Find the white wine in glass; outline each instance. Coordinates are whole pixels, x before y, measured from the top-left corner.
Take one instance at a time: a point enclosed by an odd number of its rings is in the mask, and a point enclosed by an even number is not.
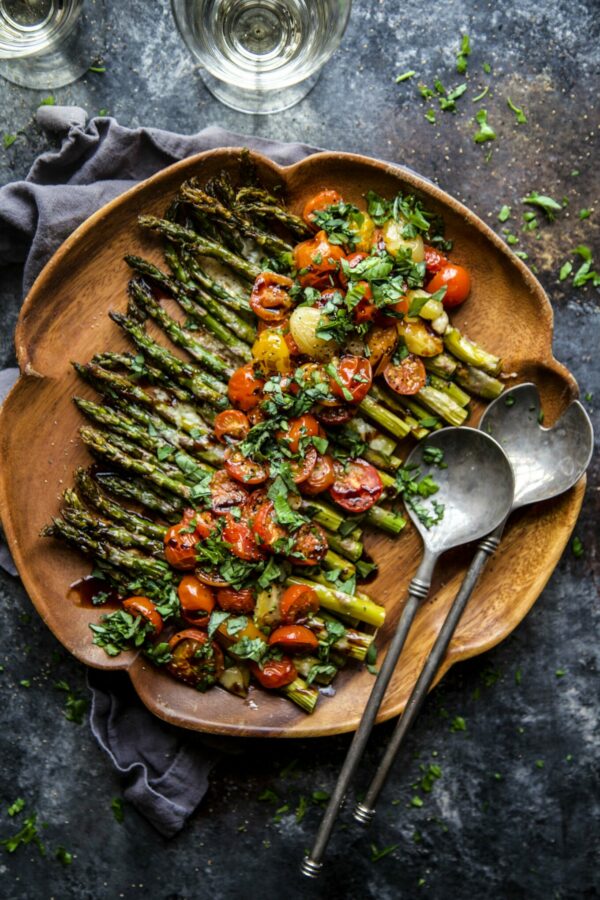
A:
[[[181,34],[188,47],[201,66],[201,75],[208,89],[223,103],[242,112],[264,114],[284,110],[303,98],[315,84],[321,69],[340,43],[350,14],[351,0],[172,0],[174,15]]]

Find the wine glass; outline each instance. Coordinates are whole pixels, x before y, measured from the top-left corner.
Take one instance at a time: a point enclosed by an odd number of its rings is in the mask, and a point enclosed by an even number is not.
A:
[[[186,44],[201,66],[200,74],[211,93],[227,106],[246,113],[265,114],[280,111],[292,106],[302,99],[316,83],[321,69],[340,43],[350,14],[351,0],[172,0],[173,11],[178,28]]]
[[[61,87],[74,81],[86,71],[94,59],[101,55],[104,45],[104,0],[62,0],[0,0],[0,75],[9,81],[24,87],[42,89]]]

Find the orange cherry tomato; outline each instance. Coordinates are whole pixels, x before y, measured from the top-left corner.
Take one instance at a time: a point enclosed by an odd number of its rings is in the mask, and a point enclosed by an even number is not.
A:
[[[290,560],[294,566],[304,566],[309,567],[318,565],[324,558],[328,551],[328,543],[325,531],[318,525],[314,523],[308,524],[301,525],[294,535],[294,544],[290,556]]]
[[[210,587],[219,588],[228,587],[231,583],[225,578],[215,569],[196,567],[195,572],[195,576],[204,584]]]
[[[404,297],[398,301],[383,308],[377,309],[374,318],[376,324],[386,328],[395,327],[399,320],[398,316],[392,316],[386,313],[391,310],[398,314],[407,315],[409,307],[408,298]]]
[[[367,511],[378,501],[383,491],[383,485],[376,468],[361,458],[348,461],[345,465],[336,464],[336,475],[335,480],[329,492],[333,500],[349,512],[360,513]]]
[[[289,290],[293,284],[293,280],[286,276],[271,272],[263,272],[257,276],[250,296],[250,306],[254,313],[263,321],[269,323],[278,323],[285,319],[287,312],[292,308],[292,301],[289,295]]]
[[[330,488],[335,479],[334,463],[333,459],[330,455],[327,454],[318,456],[314,466],[307,479],[302,482],[302,493],[312,497]]]
[[[253,613],[256,601],[252,589],[235,590],[229,587],[221,588],[217,593],[217,603],[222,610],[233,613],[237,615],[249,615]]]
[[[260,544],[270,550],[274,550],[274,545],[283,538],[287,537],[287,530],[275,520],[274,506],[271,500],[266,500],[254,515],[253,526],[253,530],[255,534],[259,539]]]
[[[303,287],[313,287],[320,290],[325,289],[331,285],[331,278],[340,270],[340,261],[346,257],[342,248],[329,242],[325,231],[319,231],[314,237],[297,245],[294,249],[294,259],[296,268],[298,272],[298,280]]]
[[[424,247],[426,270],[428,274],[433,274],[439,271],[448,263],[447,257],[436,248],[430,245],[425,244]]]
[[[344,355],[340,360],[336,368],[339,381],[333,378],[330,383],[332,393],[343,400],[356,404],[360,403],[368,393],[372,384],[372,370],[370,362],[367,358],[350,355]]]
[[[124,610],[136,617],[141,616],[154,627],[155,635],[159,635],[163,627],[163,621],[161,616],[158,612],[154,603],[149,598],[142,596],[133,596],[124,600],[122,605]]]
[[[181,580],[178,586],[177,591],[182,610],[182,618],[190,624],[202,626],[207,624],[208,619],[215,606],[215,597],[213,592],[196,577],[192,575],[185,575]]]
[[[277,432],[277,438],[285,442],[287,446],[292,453],[298,453],[302,439],[320,435],[322,430],[316,418],[308,413],[290,421],[287,432]]]
[[[336,190],[326,189],[319,192],[307,201],[304,207],[302,215],[303,219],[309,226],[314,227],[314,213],[323,211],[332,205],[337,204],[342,201],[342,197]]]
[[[467,298],[470,292],[471,286],[470,276],[468,272],[464,267],[451,263],[449,263],[439,270],[427,284],[426,289],[429,293],[433,293],[445,286],[446,292],[442,302],[445,308],[453,308],[463,303]]]
[[[279,602],[279,610],[283,623],[291,623],[305,618],[311,614],[317,612],[319,608],[319,602],[317,594],[313,588],[303,585],[292,585],[285,590],[282,595]]]
[[[211,508],[214,513],[218,515],[222,515],[228,513],[232,507],[243,507],[248,498],[248,492],[236,481],[230,478],[227,472],[223,470],[219,470],[213,475],[210,486],[211,496]]]
[[[296,624],[287,624],[277,627],[271,634],[268,642],[270,646],[277,646],[285,650],[290,653],[311,653],[318,649],[318,639],[310,629],[305,626]]]
[[[199,538],[195,530],[190,524],[189,520],[185,520],[169,528],[166,532],[164,537],[165,557],[167,561],[173,568],[181,570],[193,569],[197,563],[195,548]]]
[[[265,418],[264,414],[261,409],[257,406],[247,412],[249,422],[251,427],[262,422]]]
[[[367,258],[368,254],[361,251],[357,251],[347,255],[346,261],[349,267],[353,269],[362,261]],[[343,270],[340,270],[339,279],[342,285],[346,285],[348,283],[348,279]]]
[[[225,526],[222,533],[222,537],[224,541],[231,545],[231,552],[239,558],[248,561],[253,561],[261,559],[263,555],[255,540],[251,529],[247,522],[241,520],[237,521],[231,516],[227,516]]]
[[[229,447],[225,452],[224,459],[224,467],[230,477],[241,483],[249,485],[256,485],[265,482],[269,476],[269,472],[268,468],[245,456],[242,451],[233,447]]]
[[[267,660],[261,669],[259,664],[251,662],[250,667],[252,673],[261,686],[267,689],[275,689],[283,687],[293,682],[297,676],[297,671],[292,661],[289,657],[284,657],[279,660]]]
[[[200,690],[204,690],[214,684],[224,668],[224,659],[222,649],[215,643],[209,641],[206,633],[197,629],[190,628],[177,633],[172,636],[168,644],[172,659],[167,663],[166,667],[173,676],[195,687]]]
[[[305,482],[309,477],[317,461],[318,454],[314,445],[306,448],[304,455],[299,460],[290,460],[290,468],[292,472],[293,481],[297,484]]]
[[[383,372],[383,377],[390,388],[395,392],[401,395],[414,395],[426,385],[426,369],[421,359],[417,356],[411,354],[403,359],[398,365],[392,363],[388,363]]]
[[[250,423],[247,416],[243,412],[233,409],[229,409],[218,413],[214,420],[213,427],[218,440],[226,444],[243,440],[247,435],[250,429]]]
[[[235,371],[229,380],[228,387],[228,396],[231,403],[245,412],[252,409],[261,402],[265,382],[263,378],[259,377],[255,374],[253,363],[247,363]]]

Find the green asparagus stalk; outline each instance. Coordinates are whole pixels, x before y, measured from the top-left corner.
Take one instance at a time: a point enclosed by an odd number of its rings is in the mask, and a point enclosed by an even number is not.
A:
[[[426,370],[440,377],[449,379],[454,376],[457,366],[457,361],[451,356],[445,352],[433,357],[423,358]]]
[[[323,671],[323,666],[322,662],[318,657],[308,656],[298,657],[297,655],[294,659],[294,664],[299,675],[305,679],[309,677],[315,666],[320,666],[320,671],[314,676],[314,682],[319,684],[326,685],[330,684],[336,676],[339,668],[329,661],[330,671]]]
[[[128,373],[128,377],[135,383],[142,377],[151,384],[160,386],[169,391],[171,397],[181,402],[193,401],[193,396],[183,388],[166,378],[165,373],[131,353],[119,353],[112,351],[108,351],[101,353],[95,354],[91,362],[101,366],[105,369],[123,375],[123,368]]]
[[[406,422],[409,426],[414,437],[419,441],[428,434],[430,430],[420,425],[420,421],[430,417],[430,412],[415,401],[413,396],[392,394],[390,390],[379,385],[374,384],[371,389],[374,398],[380,403],[388,407],[393,411],[403,414]],[[405,410],[409,410],[414,415],[407,415]]]
[[[146,518],[118,504],[104,493],[91,475],[87,470],[80,468],[76,471],[75,477],[77,489],[86,502],[104,516],[130,529],[135,533],[142,534],[157,541],[163,541],[165,528]]]
[[[455,327],[449,326],[443,335],[444,345],[451,354],[461,361],[478,369],[482,369],[487,373],[493,376],[500,374],[502,364],[501,359],[487,352],[477,344],[460,333]]]
[[[150,291],[142,286],[139,282],[130,281],[130,292],[136,304],[144,309],[160,326],[166,333],[173,343],[183,348],[195,359],[207,368],[214,375],[228,378],[233,372],[233,367],[217,357],[210,351],[205,349],[201,342],[177,323],[172,317],[168,315],[152,295]]]
[[[446,393],[428,385],[420,390],[416,395],[420,402],[427,406],[434,414],[439,416],[452,425],[459,426],[465,421],[469,414],[469,412],[458,404],[455,400]]]
[[[115,473],[107,472],[97,472],[94,477],[101,487],[112,495],[134,501],[148,510],[161,516],[170,522],[178,521],[181,517],[183,503],[179,498],[175,499],[171,496],[167,499],[149,488],[144,480],[139,481],[134,478],[123,478]]]
[[[360,541],[350,536],[346,537],[342,537],[334,532],[327,532],[328,543],[331,549],[350,560],[355,562],[361,558],[363,551],[363,546]]]
[[[469,393],[487,400],[492,400],[499,396],[504,390],[504,384],[498,379],[493,377],[482,370],[469,366],[458,365],[456,376],[456,381]]]
[[[429,385],[432,387],[445,393],[456,403],[462,407],[467,407],[470,401],[470,396],[455,383],[431,374],[429,377]]]
[[[186,266],[195,282],[202,288],[227,307],[237,312],[246,313],[251,314],[248,298],[233,293],[217,282],[206,273],[201,267],[197,259],[189,254],[186,254]],[[171,265],[172,255],[168,253],[167,258]],[[175,269],[178,279],[179,277],[179,271]],[[181,278],[185,282],[185,278]]]
[[[288,578],[285,582],[287,586],[294,584],[312,587],[317,595],[320,605],[332,612],[347,616],[353,617],[361,621],[379,628],[385,620],[385,609],[364,596],[360,598],[355,595],[350,595],[332,588],[328,588],[316,582],[293,575]]]
[[[138,221],[141,226],[158,232],[168,239],[178,244],[188,245],[195,253],[217,259],[226,264],[236,272],[250,281],[254,281],[260,272],[260,268],[256,265],[228,250],[220,244],[207,238],[201,237],[194,232],[165,219],[160,219],[153,216],[140,216]]]
[[[380,404],[372,396],[368,395],[360,402],[359,408],[363,414],[377,422],[382,427],[399,439],[406,437],[410,432],[410,428],[403,419]]]
[[[356,570],[354,564],[330,548],[327,553],[323,561],[324,568],[331,570],[340,570],[339,577],[344,581],[355,576]]]
[[[161,559],[164,555],[164,546],[162,542],[158,542],[141,533],[137,533],[125,527],[105,522],[83,509],[74,508],[73,499],[73,492],[66,492],[65,501],[66,505],[61,512],[64,520],[74,527],[80,529],[95,539],[101,541],[107,541],[112,544],[125,549],[140,549],[149,555]]]
[[[236,203],[248,214],[255,216],[260,220],[267,219],[273,219],[286,227],[298,237],[302,239],[309,237],[311,232],[307,225],[300,217],[296,216],[283,207],[275,197],[260,189],[252,188],[242,188],[237,192]]]
[[[281,693],[297,705],[307,713],[312,713],[316,706],[319,696],[318,689],[312,685],[308,685],[302,678],[298,677],[290,684],[280,689]]]
[[[359,631],[351,627],[346,629],[346,634],[335,642],[332,646],[336,651],[344,655],[362,662],[367,654],[369,648],[374,641],[375,635]],[[322,610],[317,613],[310,616],[307,623],[311,630],[314,630],[318,637],[327,633],[327,621],[339,621]]]
[[[366,521],[375,527],[394,535],[400,533],[406,525],[406,520],[400,515],[390,510],[383,509],[382,507],[375,505],[366,514]]]

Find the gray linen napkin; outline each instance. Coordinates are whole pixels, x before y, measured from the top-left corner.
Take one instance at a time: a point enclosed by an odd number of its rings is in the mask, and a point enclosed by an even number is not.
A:
[[[24,295],[49,258],[71,232],[97,209],[138,182],[174,162],[201,151],[226,146],[250,146],[282,164],[291,164],[315,151],[303,144],[286,144],[234,134],[217,127],[209,127],[194,135],[182,135],[149,128],[127,129],[111,118],[95,118],[86,126],[86,112],[76,107],[41,107],[37,119],[44,128],[65,135],[59,150],[43,154],[34,163],[26,179],[0,188],[0,265],[24,262],[23,289]],[[233,750],[233,745],[199,737],[161,722],[145,709],[131,688],[128,677],[120,673],[110,674],[89,670],[88,681],[92,695],[90,723],[94,735],[120,774],[128,780],[123,795],[164,835],[170,837],[180,830],[201,800],[208,786],[208,774],[223,749]],[[18,369],[0,371],[0,404],[18,375]],[[6,547],[0,545],[0,566],[13,574],[18,574]]]

